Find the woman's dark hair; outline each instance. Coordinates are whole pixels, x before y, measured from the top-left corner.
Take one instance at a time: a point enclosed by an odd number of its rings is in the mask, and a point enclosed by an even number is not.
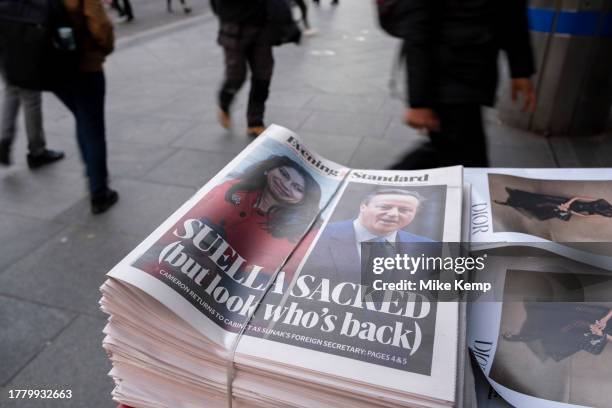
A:
[[[280,204],[272,206],[268,212],[268,219],[263,227],[273,236],[277,238],[285,238],[292,242],[297,242],[300,237],[312,223],[319,224],[318,215],[320,210],[321,188],[311,175],[301,166],[286,156],[273,155],[266,159],[250,166],[236,177],[239,181],[228,190],[225,195],[225,200],[234,203],[233,195],[238,192],[263,191],[267,185],[267,172],[280,167],[290,167],[297,171],[303,178],[305,182],[303,199],[298,204]]]

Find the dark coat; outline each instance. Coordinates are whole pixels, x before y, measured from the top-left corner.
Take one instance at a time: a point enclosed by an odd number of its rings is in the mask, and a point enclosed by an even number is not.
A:
[[[359,283],[361,275],[361,261],[357,248],[353,220],[347,220],[331,223],[326,226],[301,273],[313,275],[329,279],[336,282],[348,282]],[[431,239],[398,229],[396,242],[403,243],[424,243],[435,242]]]
[[[263,2],[258,0],[217,0],[215,9],[220,21],[218,39],[219,45],[234,50],[241,50],[254,43],[265,45],[269,43],[266,27],[267,23],[267,16]]]
[[[503,49],[508,57],[512,78],[528,77],[535,73],[526,11],[526,0],[406,0],[412,2],[413,10],[407,15],[405,23],[409,34],[404,40],[403,50],[406,58],[407,78],[409,85],[408,102],[411,107],[432,107],[444,103],[472,103],[493,105],[497,82],[497,66],[498,52]]]
[[[246,23],[254,25],[266,25],[266,14],[264,4],[261,0],[216,0],[215,5],[215,11],[222,23]]]

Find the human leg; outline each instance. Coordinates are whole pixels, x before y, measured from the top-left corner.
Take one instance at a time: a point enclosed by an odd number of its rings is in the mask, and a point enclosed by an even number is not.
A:
[[[192,11],[190,7],[186,4],[186,0],[180,0],[180,2],[183,8],[183,10],[185,14],[189,14]]]
[[[85,163],[89,180],[89,189],[92,197],[107,189],[107,177],[105,126],[104,112],[105,94],[105,78],[103,72],[80,73],[75,92],[77,131],[77,136],[80,146],[83,146]]]
[[[391,168],[397,170],[405,170],[431,168],[444,166],[463,165],[467,167],[488,167],[486,137],[483,126],[481,111],[481,106],[477,104],[443,104],[435,109],[440,121],[440,131],[429,133],[429,140],[416,149],[410,152]]]
[[[107,153],[105,135],[105,122],[104,113],[106,84],[104,73],[100,71],[91,73],[79,73],[78,86],[75,91],[77,126],[77,136],[80,145],[84,146],[86,160],[85,164],[89,181],[89,187],[91,198],[91,210],[94,215],[104,212],[118,201],[118,193],[112,190],[108,186]]]
[[[300,10],[301,14],[301,18],[305,29],[310,29],[310,25],[308,19],[308,11],[307,6],[305,2],[305,0],[294,0],[296,4]]]
[[[19,89],[6,83],[2,113],[2,119],[0,141],[0,164],[6,165],[10,165],[10,151],[16,132],[16,122],[20,104]]]
[[[440,118],[441,132],[431,132],[430,137],[433,145],[438,153],[441,166],[462,165],[468,167],[488,167],[488,161],[486,137],[483,125],[481,106],[477,104],[442,104],[436,110]]]
[[[125,14],[125,12],[119,3],[119,0],[112,0],[111,4],[111,8],[115,9],[120,17],[123,17]]]
[[[235,97],[243,85],[246,79],[247,67],[246,56],[244,50],[238,47],[228,47],[223,47],[224,53],[225,77],[218,94],[218,101],[220,112],[220,119],[222,126],[226,128],[230,127],[230,112],[231,106]]]
[[[247,120],[249,128],[260,128],[264,126],[265,103],[269,95],[269,89],[273,72],[274,62],[272,47],[266,44],[253,44],[248,51],[248,60],[251,71],[251,87],[249,97],[247,112]]]
[[[28,140],[28,148],[30,155],[34,156],[42,154],[44,152],[46,145],[43,125],[42,102],[42,97],[40,92],[36,91],[22,89],[20,92],[22,104],[23,104],[26,133]]]
[[[123,0],[123,8],[126,18],[127,16],[127,21],[131,21],[135,18],[134,17],[132,6],[130,0]]]
[[[43,126],[42,100],[42,96],[40,92],[31,90],[21,89],[20,94],[24,110],[25,127],[28,140],[28,151],[27,160],[28,166],[32,169],[63,159],[64,153],[60,151],[51,150],[46,148],[46,143]]]

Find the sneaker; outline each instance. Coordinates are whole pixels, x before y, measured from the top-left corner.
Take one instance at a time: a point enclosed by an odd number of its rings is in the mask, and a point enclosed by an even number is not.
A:
[[[318,32],[318,30],[314,28],[309,28],[303,30],[302,34],[307,37],[316,35]]]
[[[100,214],[105,212],[117,202],[119,198],[119,196],[117,192],[108,188],[102,192],[92,196],[91,201],[91,210],[92,214]]]
[[[263,126],[249,126],[247,129],[247,135],[254,138],[257,137],[264,132],[266,128],[262,125]]]
[[[11,162],[10,157],[10,145],[9,145],[5,143],[0,143],[0,164],[4,165],[5,166],[10,166]]]
[[[228,129],[232,126],[230,114],[222,109],[220,107],[218,110],[218,119],[220,124],[223,128]]]
[[[46,149],[42,153],[34,156],[30,154],[27,155],[27,162],[30,169],[35,169],[40,167],[63,159],[65,155],[62,151],[57,151]]]

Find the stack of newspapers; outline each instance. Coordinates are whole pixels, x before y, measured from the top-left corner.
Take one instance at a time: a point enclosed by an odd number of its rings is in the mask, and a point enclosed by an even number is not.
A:
[[[310,150],[288,129],[272,126],[148,237],[110,272],[102,288],[101,308],[109,317],[103,345],[113,363],[114,400],[133,407],[440,407],[461,405],[465,349],[465,310],[457,300],[438,301],[431,291],[387,290],[373,292],[367,275],[369,265],[381,268],[378,259],[397,260],[402,251],[418,246],[419,255],[441,253],[440,242],[460,242],[463,189],[461,167],[409,172],[352,170],[326,160]],[[377,285],[397,279],[399,265],[387,266]]]
[[[307,408],[368,407],[612,407],[607,393],[612,355],[612,169],[466,169],[455,167],[404,172],[349,169],[313,153],[292,131],[273,125],[250,145],[110,271],[102,289],[101,308],[109,317],[103,345],[113,363],[114,400],[131,407],[300,407]]]

